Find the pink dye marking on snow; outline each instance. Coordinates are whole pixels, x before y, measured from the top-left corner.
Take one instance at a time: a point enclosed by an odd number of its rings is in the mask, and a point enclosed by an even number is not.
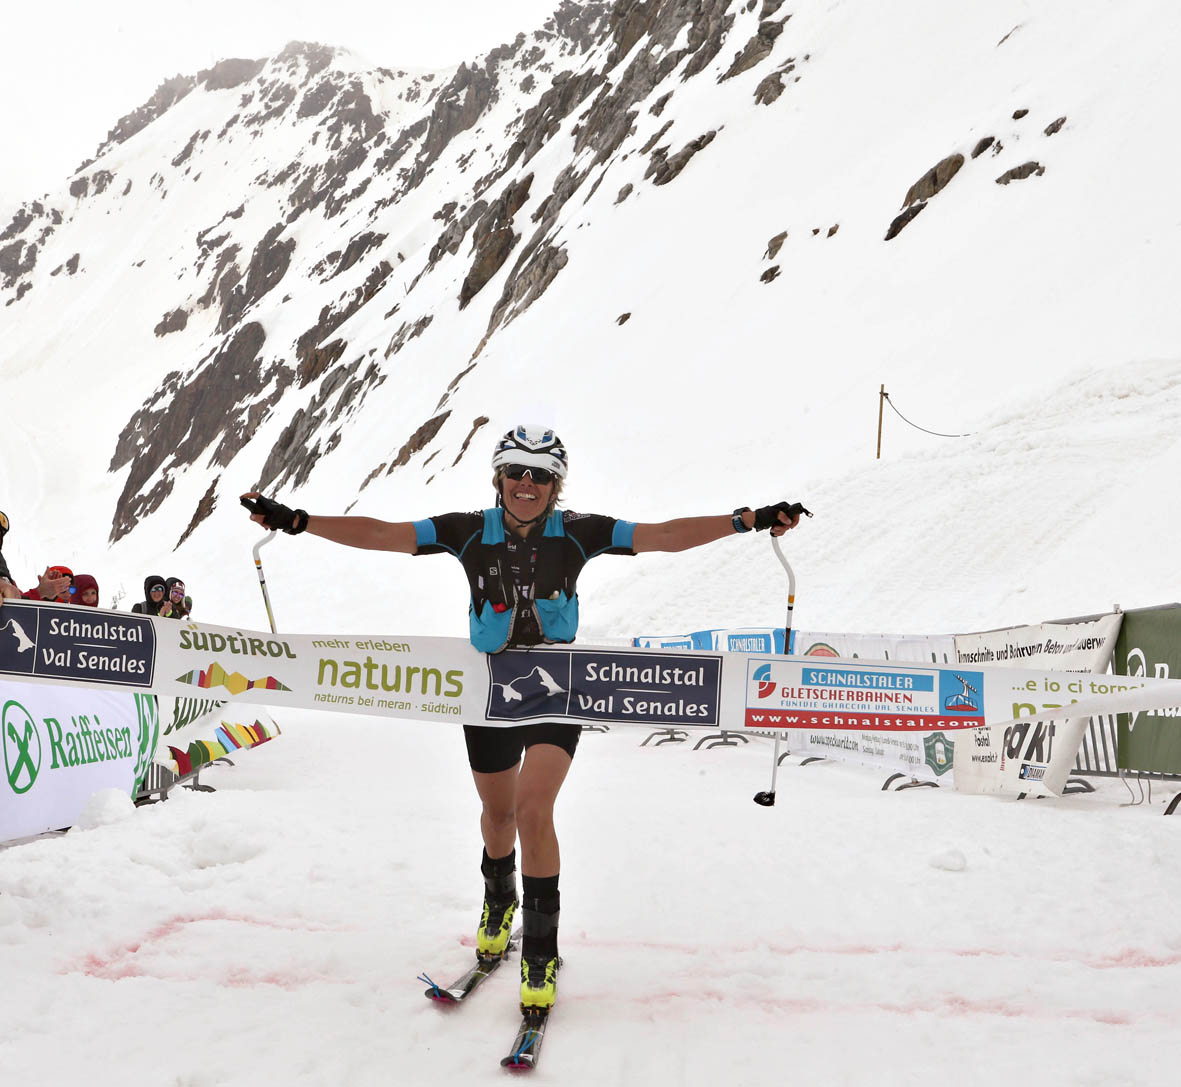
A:
[[[913,1004],[874,1002],[845,1003],[814,998],[790,998],[748,995],[727,991],[701,989],[687,993],[680,990],[667,990],[624,999],[614,993],[588,993],[580,996],[580,1000],[614,1003],[625,1002],[645,1005],[682,1000],[723,1003],[732,1008],[756,1008],[775,1014],[815,1015],[862,1014],[877,1012],[901,1016],[926,1016],[934,1013],[964,1017],[994,1016],[1038,1020],[1080,1020],[1114,1026],[1128,1026],[1139,1020],[1159,1019],[1172,1022],[1176,1017],[1165,1012],[1140,1015],[1113,1009],[1060,1008],[1032,1005],[1016,1005],[1002,1000],[974,1000],[954,995],[948,995]]]
[[[283,920],[253,916],[237,915],[215,910],[203,915],[183,915],[156,925],[139,940],[131,942],[105,956],[90,952],[76,965],[67,965],[58,971],[63,974],[80,973],[106,980],[121,980],[129,978],[161,975],[148,973],[129,960],[144,949],[180,936],[192,925],[213,922],[231,923],[282,931],[330,932],[348,930],[342,927],[318,924],[297,919]],[[240,984],[278,984],[264,980],[260,982],[244,982]],[[229,980],[226,984],[239,984]],[[291,984],[304,984],[303,980]]]
[[[562,939],[565,944],[573,943],[588,947],[663,952],[694,956],[707,952],[711,955],[762,954],[785,956],[808,954],[840,956],[911,955],[922,957],[945,956],[972,958],[1016,959],[1060,963],[1073,963],[1095,969],[1157,968],[1181,965],[1181,954],[1159,956],[1136,948],[1098,956],[1082,956],[1066,951],[1039,951],[1026,949],[911,947],[897,943],[878,945],[861,944],[841,945],[821,945],[754,943],[741,945],[697,944],[654,941],[607,940],[573,935]]]

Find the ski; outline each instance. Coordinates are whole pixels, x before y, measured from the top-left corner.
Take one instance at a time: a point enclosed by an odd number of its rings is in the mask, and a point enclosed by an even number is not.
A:
[[[515,1071],[529,1071],[537,1067],[548,1021],[548,1009],[527,1011],[523,1014],[520,1026],[514,1039],[510,1053],[500,1061],[501,1067]]]
[[[477,956],[475,964],[448,986],[442,986],[435,982],[425,973],[418,978],[428,986],[423,992],[426,997],[437,1003],[452,1005],[461,1003],[474,993],[505,961],[509,952],[516,950],[521,933],[517,932],[512,935],[504,956],[490,957]]]

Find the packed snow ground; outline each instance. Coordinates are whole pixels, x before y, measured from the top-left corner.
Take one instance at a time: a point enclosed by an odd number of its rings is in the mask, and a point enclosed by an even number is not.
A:
[[[695,751],[688,745],[640,746],[644,732],[586,733],[558,809],[564,854],[560,994],[537,1079],[566,1085],[645,1084],[1156,1084],[1166,1079],[1181,1038],[1181,879],[1174,819],[1161,818],[1161,803],[1126,808],[1127,789],[1108,780],[1093,794],[1036,802],[1005,801],[935,789],[880,792],[881,775],[828,763],[782,766],[774,808],[753,805],[752,793],[768,785],[770,741]],[[134,810],[122,796],[98,796],[83,829],[0,852],[0,942],[5,969],[0,1056],[9,1081],[55,1084],[330,1085],[497,1083],[517,1017],[514,968],[494,976],[466,1007],[448,1011],[424,1000],[420,971],[447,982],[468,963],[481,894],[476,798],[467,781],[460,733],[314,713],[287,713],[280,738],[204,775],[216,793],[178,792],[165,803]]]

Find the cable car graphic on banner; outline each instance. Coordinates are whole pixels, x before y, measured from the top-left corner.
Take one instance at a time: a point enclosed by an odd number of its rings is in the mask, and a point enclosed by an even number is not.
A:
[[[955,673],[955,678],[963,687],[960,691],[947,696],[944,700],[944,712],[951,713],[979,714],[981,709],[978,697],[980,692],[960,675]]]

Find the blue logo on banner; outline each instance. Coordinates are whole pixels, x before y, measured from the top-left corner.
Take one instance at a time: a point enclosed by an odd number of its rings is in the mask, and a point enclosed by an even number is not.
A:
[[[979,672],[956,670],[940,670],[940,700],[943,712],[975,716],[982,716],[983,673]]]
[[[678,638],[674,637],[665,638],[657,637],[640,637],[634,638],[632,644],[637,647],[642,648],[675,649],[691,649],[695,648],[692,637],[687,636]]]
[[[155,631],[149,618],[106,612],[80,606],[49,604],[39,606],[7,602],[0,611],[0,674],[21,675],[76,680],[146,688],[151,686],[155,659]]]
[[[872,690],[934,692],[934,676],[908,672],[885,672],[834,667],[803,667],[801,683],[808,686],[842,687]]]
[[[784,628],[770,628],[763,630],[746,631],[737,633],[718,631],[719,644],[714,647],[732,652],[782,655],[784,651]]]
[[[717,725],[722,661],[717,657],[693,654],[626,653],[608,650],[546,650],[540,651],[510,650],[487,657],[491,683],[486,718],[490,720],[566,720],[610,721],[643,725]]]

